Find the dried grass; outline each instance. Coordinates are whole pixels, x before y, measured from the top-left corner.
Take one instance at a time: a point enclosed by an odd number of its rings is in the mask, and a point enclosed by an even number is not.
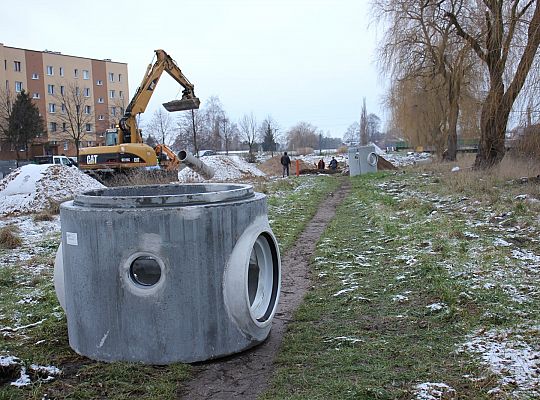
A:
[[[14,249],[18,247],[22,244],[22,240],[19,234],[20,231],[18,227],[14,225],[8,225],[0,228],[0,248],[7,249]]]
[[[109,187],[126,186],[151,185],[162,184],[167,184],[178,181],[178,171],[152,170],[139,170],[135,171],[130,171],[122,173],[117,173],[104,179],[104,184]]]
[[[440,175],[443,182],[448,189],[454,192],[466,195],[472,194],[487,197],[499,195],[496,187],[502,183],[507,183],[507,189],[513,192],[521,194],[528,194],[536,198],[540,198],[540,186],[533,179],[528,183],[521,179],[528,176],[528,178],[540,175],[540,163],[534,159],[521,157],[516,157],[511,154],[507,154],[499,165],[488,170],[475,170],[472,168],[476,154],[466,154],[459,157],[456,163],[436,163],[420,166],[421,169],[426,172],[434,172]],[[459,166],[459,171],[455,172],[451,172],[452,168]]]
[[[516,146],[514,150],[516,156],[522,157],[531,158],[536,160],[536,162],[540,162],[540,127],[536,125],[530,127],[525,129],[523,136],[517,141]]]

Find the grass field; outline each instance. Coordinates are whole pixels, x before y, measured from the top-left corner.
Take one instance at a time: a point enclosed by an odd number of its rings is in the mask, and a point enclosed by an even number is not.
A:
[[[449,174],[415,169],[404,173],[383,173],[352,178],[353,192],[340,208],[336,217],[319,242],[312,266],[314,284],[291,324],[277,361],[278,369],[271,388],[263,399],[437,399],[538,398],[540,394],[539,378],[540,340],[539,320],[540,230],[538,185],[467,172]]]

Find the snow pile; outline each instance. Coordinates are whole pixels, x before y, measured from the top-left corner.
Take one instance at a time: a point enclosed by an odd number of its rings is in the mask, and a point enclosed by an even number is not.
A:
[[[104,187],[102,184],[75,168],[57,165],[40,165],[28,164],[14,171],[0,182],[0,215],[12,215],[40,211],[49,207],[49,202],[59,202],[85,191]]]
[[[384,155],[384,158],[395,166],[399,167],[404,166],[420,164],[428,162],[431,162],[431,154],[423,152],[424,153],[417,153],[413,152],[403,153],[395,152],[397,153],[388,153]]]
[[[501,330],[493,329],[486,332],[480,331],[458,350],[481,354],[482,362],[495,374],[499,377],[498,385],[487,393],[494,394],[511,391],[514,396],[526,395],[536,398],[540,398],[540,352],[524,341],[523,335],[515,333],[509,330]],[[538,334],[537,327],[531,332],[534,337]]]
[[[416,389],[415,396],[415,400],[431,400],[452,399],[456,398],[456,393],[454,389],[444,383],[432,382],[428,382],[419,384],[414,388]]]
[[[218,155],[203,157],[200,160],[214,170],[214,176],[210,181],[218,182],[242,180],[265,176],[265,174],[252,164],[245,161],[238,156],[233,156]],[[188,167],[187,167],[178,172],[178,180],[183,183],[192,182],[203,182],[206,180],[197,173]]]

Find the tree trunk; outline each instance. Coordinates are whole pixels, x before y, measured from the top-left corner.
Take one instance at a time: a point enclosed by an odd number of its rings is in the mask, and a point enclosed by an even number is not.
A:
[[[457,157],[457,126],[459,114],[459,106],[460,84],[459,78],[450,79],[449,85],[448,98],[448,148],[447,146],[444,159],[448,161],[456,161]]]
[[[481,135],[478,152],[474,164],[474,169],[485,169],[490,168],[499,163],[503,158],[505,154],[505,134],[511,108],[500,103],[500,99],[491,90],[483,105],[481,115]]]

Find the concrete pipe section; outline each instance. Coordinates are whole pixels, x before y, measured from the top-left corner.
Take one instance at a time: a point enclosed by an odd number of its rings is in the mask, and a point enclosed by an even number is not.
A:
[[[250,185],[232,184],[172,184],[166,185],[108,188],[87,192],[61,205],[62,242],[55,262],[55,285],[58,298],[66,313],[70,346],[79,354],[101,361],[131,361],[155,364],[202,361],[237,353],[264,341],[268,336],[280,293],[281,265],[278,244],[268,224],[266,198],[263,194],[254,192]]]

